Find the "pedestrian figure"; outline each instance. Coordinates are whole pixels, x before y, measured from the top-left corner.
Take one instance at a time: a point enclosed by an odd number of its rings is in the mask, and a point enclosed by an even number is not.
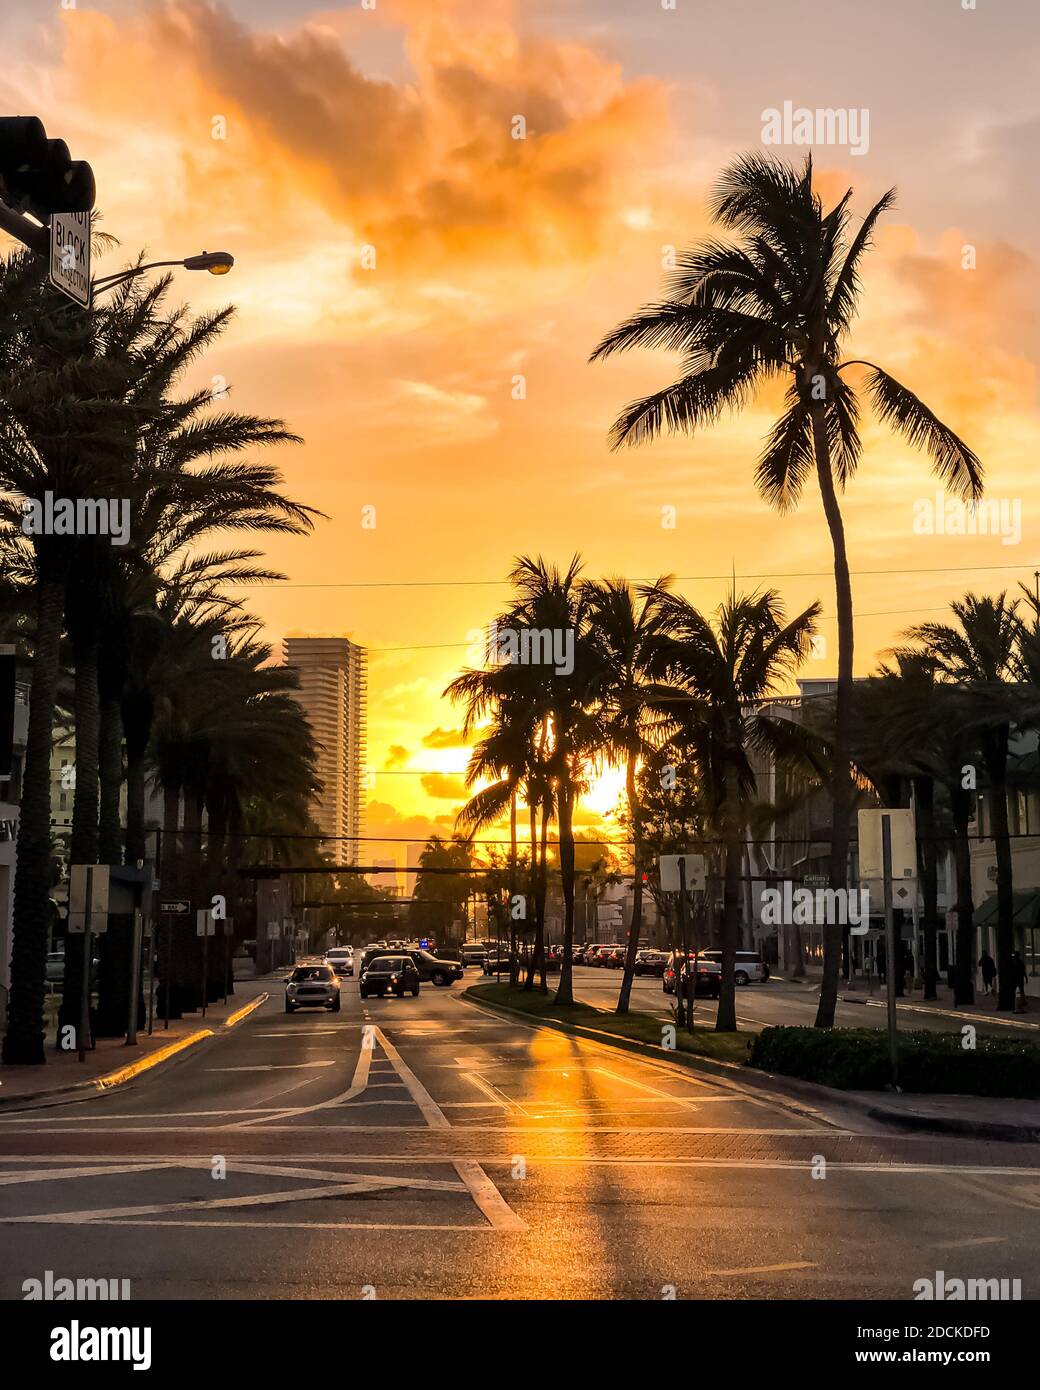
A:
[[[997,970],[995,961],[984,948],[978,963],[986,993],[990,995],[994,993]]]
[[[1011,958],[1014,987],[1018,997],[1018,1009],[1023,1012],[1026,1007],[1026,970],[1024,961],[1019,952],[1014,951]]]

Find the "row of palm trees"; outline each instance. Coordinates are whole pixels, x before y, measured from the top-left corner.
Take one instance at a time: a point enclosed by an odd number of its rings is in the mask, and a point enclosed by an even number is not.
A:
[[[48,288],[36,257],[15,253],[0,265],[0,521],[3,535],[2,609],[6,640],[14,640],[31,674],[28,736],[22,782],[14,900],[12,978],[3,1061],[34,1064],[44,1060],[43,1008],[52,887],[51,752],[58,712],[65,710],[75,729],[75,791],[68,851],[70,862],[136,866],[155,854],[145,823],[147,781],[153,774],[164,796],[163,890],[236,895],[235,869],[246,835],[310,828],[306,807],[314,786],[314,748],[287,671],[270,667],[271,650],[258,639],[259,625],[227,590],[278,578],[255,548],[227,544],[227,532],[304,534],[318,514],[286,497],[278,468],[248,456],[254,451],[297,441],[281,421],[231,410],[209,389],[177,391],[183,375],[226,329],[232,309],[197,317],[168,305],[169,277],[146,286],[134,276],[87,314]],[[129,541],[117,546],[104,534],[40,534],[23,526],[27,500],[115,500],[129,509]],[[69,938],[64,998],[76,1000],[83,957]],[[103,969],[99,1015],[103,1027],[107,1003]],[[168,988],[187,972],[174,961]],[[207,817],[207,853],[202,855],[202,816]],[[126,818],[121,825],[120,797],[125,782]]]
[[[563,959],[557,1001],[573,1003],[571,963],[575,913],[575,811],[596,772],[608,765],[625,770],[624,822],[631,834],[633,897],[618,1012],[627,1012],[642,921],[644,874],[652,883],[657,853],[703,847],[721,886],[722,991],[716,1027],[735,1030],[734,962],[740,934],[742,884],[749,879],[746,842],[757,835],[766,841],[795,805],[832,784],[838,744],[835,698],[810,702],[792,719],[783,691],[809,651],[821,610],[817,602],[790,618],[776,591],[729,596],[708,616],[673,591],[669,577],[635,587],[623,579],[587,580],[577,556],[563,570],[539,558],[521,557],[510,574],[514,596],[490,627],[491,632],[562,630],[573,634],[574,668],[502,659],[493,645],[483,666],[462,671],[444,692],[464,705],[464,731],[478,736],[467,767],[467,783],[477,788],[459,814],[459,827],[471,835],[508,817],[510,853],[489,878],[533,927],[533,952],[524,987],[545,986],[545,908],[548,889],[550,826],[556,826],[563,909]],[[889,806],[914,805],[919,836],[927,997],[936,997],[938,930],[938,863],[943,845],[955,850],[958,915],[956,1001],[972,1002],[974,952],[970,836],[977,791],[985,788],[997,861],[999,1007],[1014,1007],[1011,853],[1007,809],[1009,743],[1014,731],[1040,730],[1040,607],[1035,599],[967,596],[951,605],[950,622],[915,625],[874,677],[855,683],[848,736],[850,807],[869,797]],[[762,774],[770,766],[801,787],[799,795],[763,796]],[[520,852],[520,808],[527,814],[528,850]]]
[[[697,818],[677,828],[676,847],[702,835],[721,845],[723,869],[723,988],[717,1027],[735,1029],[734,964],[739,932],[739,887],[747,824],[759,802],[755,761],[767,755],[778,765],[806,770],[821,765],[827,745],[807,729],[770,713],[763,703],[776,694],[808,653],[819,612],[817,603],[789,620],[776,592],[731,597],[709,618],[672,590],[669,578],[636,587],[617,577],[599,583],[582,577],[578,556],[562,571],[539,558],[521,557],[509,576],[515,593],[509,607],[497,616],[491,630],[572,633],[573,670],[545,662],[495,661],[459,673],[444,693],[464,704],[464,732],[479,734],[466,771],[468,784],[482,784],[459,814],[459,824],[472,833],[509,814],[511,897],[532,905],[533,950],[526,988],[544,973],[549,827],[556,824],[564,920],[564,952],[557,1000],[573,1003],[571,964],[575,911],[575,810],[597,769],[608,764],[624,768],[628,820],[633,842],[634,898],[618,1011],[627,1012],[642,917],[642,874],[653,867],[644,842],[643,773],[681,767],[697,788]],[[517,809],[526,806],[530,846],[525,862],[526,882],[520,883]]]

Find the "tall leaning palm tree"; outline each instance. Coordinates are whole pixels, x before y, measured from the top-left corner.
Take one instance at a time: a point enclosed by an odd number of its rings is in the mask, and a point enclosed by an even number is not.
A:
[[[673,350],[683,355],[682,375],[674,383],[629,405],[614,423],[613,446],[650,441],[664,430],[690,433],[747,404],[760,387],[773,380],[787,382],[786,403],[757,464],[756,481],[765,499],[780,513],[796,507],[808,475],[814,471],[833,548],[838,632],[838,671],[829,877],[833,888],[846,887],[852,788],[849,763],[853,669],[853,601],[845,535],[838,495],[855,472],[861,452],[859,425],[861,398],[865,394],[879,417],[929,454],[935,471],[948,488],[970,499],[982,495],[982,468],[973,451],[909,389],[876,364],[847,356],[846,345],[860,297],[860,269],[880,217],[894,204],[894,189],[882,195],[853,233],[850,190],[827,212],[813,188],[811,157],[800,170],[758,153],[742,156],[723,172],[710,202],[713,219],[740,240],[708,240],[681,255],[666,299],[645,307],[604,337],[592,354],[592,361],[635,347]],[[828,930],[817,1026],[833,1026],[841,953],[841,927]]]

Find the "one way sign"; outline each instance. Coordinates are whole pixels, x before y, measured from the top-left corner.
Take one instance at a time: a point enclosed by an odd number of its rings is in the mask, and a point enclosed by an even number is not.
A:
[[[89,308],[91,301],[91,213],[62,212],[52,214],[50,226],[50,256],[49,279],[51,284],[83,307]]]

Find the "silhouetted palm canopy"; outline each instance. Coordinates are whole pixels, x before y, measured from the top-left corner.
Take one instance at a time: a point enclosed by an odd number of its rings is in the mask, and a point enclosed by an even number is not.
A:
[[[635,346],[683,353],[683,372],[674,383],[629,405],[612,427],[613,445],[638,443],[667,429],[675,433],[715,422],[726,408],[741,408],[756,389],[775,376],[789,380],[785,412],[775,425],[757,469],[756,480],[766,499],[781,510],[794,506],[814,461],[811,413],[814,392],[825,404],[827,435],[835,478],[842,485],[854,472],[860,456],[859,396],[841,373],[853,366],[864,368],[863,386],[876,411],[913,445],[927,450],[944,485],[963,496],[980,497],[983,471],[975,454],[912,392],[875,363],[844,359],[844,343],[851,327],[860,294],[860,266],[880,216],[894,204],[895,189],[883,195],[852,234],[851,188],[827,214],[812,187],[811,156],[800,171],[762,154],[748,154],[724,170],[711,201],[711,216],[722,226],[742,234],[741,244],[711,239],[679,255],[666,300],[648,305],[605,336],[592,354],[592,361]]]

